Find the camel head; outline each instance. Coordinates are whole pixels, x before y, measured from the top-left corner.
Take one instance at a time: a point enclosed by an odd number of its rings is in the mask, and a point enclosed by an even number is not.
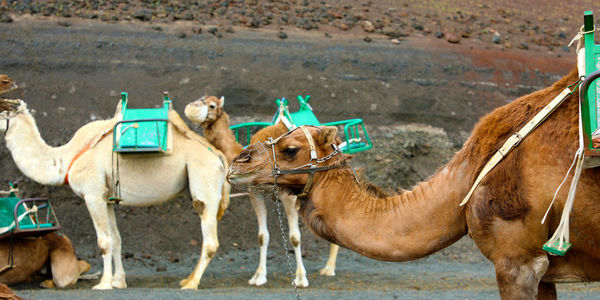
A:
[[[14,117],[19,114],[27,111],[27,106],[25,102],[19,99],[0,99],[0,133],[4,133],[8,128],[8,120]]]
[[[10,78],[6,75],[0,75],[0,94],[3,94],[10,91],[14,90],[18,88],[17,84]]]
[[[212,123],[220,117],[223,111],[224,97],[218,98],[214,96],[204,96],[199,99],[195,101],[188,104],[185,108],[184,112],[186,117],[190,120],[196,123],[203,124],[205,123],[208,124]]]
[[[277,185],[293,188],[301,188],[307,183],[308,173],[287,173],[286,170],[300,170],[309,169],[311,164],[322,167],[338,163],[346,157],[338,150],[337,145],[340,140],[336,137],[337,127],[324,127],[304,126],[305,130],[300,127],[286,133],[276,139],[261,143],[254,144],[246,148],[231,164],[228,170],[227,179],[233,185],[239,188],[262,186],[275,184],[275,177],[273,172],[275,165],[284,173],[277,176]],[[310,138],[315,149],[311,156]]]

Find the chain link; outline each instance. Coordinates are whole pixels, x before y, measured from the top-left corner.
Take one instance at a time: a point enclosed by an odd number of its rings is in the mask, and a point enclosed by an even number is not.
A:
[[[281,210],[278,190],[277,181],[277,176],[275,176],[274,181],[273,191],[274,199],[276,203],[280,229],[286,255],[288,268],[290,274],[291,284],[295,291],[296,299],[300,300],[300,296],[298,288],[295,282],[291,264],[291,260],[287,243],[287,239],[285,233],[285,229],[283,223],[282,214]]]

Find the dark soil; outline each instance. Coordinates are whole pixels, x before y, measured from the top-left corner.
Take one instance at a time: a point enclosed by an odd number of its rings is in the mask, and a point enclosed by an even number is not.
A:
[[[324,122],[359,117],[364,119],[375,148],[354,156],[355,165],[365,169],[366,177],[387,189],[408,188],[427,177],[449,160],[469,135],[473,125],[481,116],[519,96],[550,85],[575,66],[573,50],[565,47],[580,27],[584,10],[600,11],[600,5],[593,1],[579,1],[577,5],[552,0],[540,4],[535,1],[489,1],[482,5],[472,1],[285,1],[0,1],[0,69],[25,87],[25,98],[47,143],[54,146],[65,144],[77,128],[89,121],[112,116],[120,91],[128,91],[132,105],[143,108],[158,105],[163,90],[169,91],[179,112],[189,102],[205,94],[224,95],[232,123],[269,120],[275,110],[274,99],[309,94],[317,116]],[[492,267],[467,237],[429,258],[409,263],[381,263],[341,250],[339,277],[325,278],[315,275],[326,259],[327,243],[316,238],[302,225],[303,246],[311,287],[303,293],[309,297],[332,298],[412,297],[475,298],[497,297]],[[118,207],[117,214],[130,290],[99,295],[89,291],[37,292],[33,284],[17,287],[29,298],[88,298],[170,297],[185,298],[199,294],[173,293],[177,280],[189,274],[199,256],[201,243],[200,222],[187,195],[160,206],[145,208]],[[258,262],[255,216],[247,198],[235,198],[218,227],[221,246],[200,285],[201,293],[217,298],[291,297],[286,276],[287,267],[275,213],[268,216],[271,239],[268,286],[260,289],[245,286]],[[19,180],[24,196],[51,197],[66,234],[72,239],[78,255],[92,262],[95,271],[101,268],[93,225],[83,202],[66,187],[41,186],[25,178],[15,166],[5,146],[0,141],[0,183],[3,187],[11,180]],[[567,295],[580,296],[595,289],[589,286],[568,286]],[[82,282],[76,288],[88,289],[94,284]],[[269,203],[269,211],[274,212],[274,203]]]

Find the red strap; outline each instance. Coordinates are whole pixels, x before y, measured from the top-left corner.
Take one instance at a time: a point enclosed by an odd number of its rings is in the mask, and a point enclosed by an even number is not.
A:
[[[70,170],[76,160],[88,150],[92,147],[92,145],[97,143],[101,141],[102,139],[114,131],[113,130],[112,128],[111,130],[103,134],[101,138],[95,143],[90,142],[76,155],[75,156],[69,165],[69,166],[66,173],[64,181],[65,185],[69,185],[68,176]]]

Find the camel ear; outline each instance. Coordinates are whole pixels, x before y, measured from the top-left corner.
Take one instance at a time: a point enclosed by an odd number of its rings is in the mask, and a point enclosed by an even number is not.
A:
[[[219,106],[221,109],[224,105],[224,101],[225,102],[224,96],[222,96],[219,100],[220,103]]]
[[[323,128],[319,134],[317,142],[320,145],[324,147],[328,147],[329,146],[334,142],[337,135],[337,127],[332,126],[328,126]]]

